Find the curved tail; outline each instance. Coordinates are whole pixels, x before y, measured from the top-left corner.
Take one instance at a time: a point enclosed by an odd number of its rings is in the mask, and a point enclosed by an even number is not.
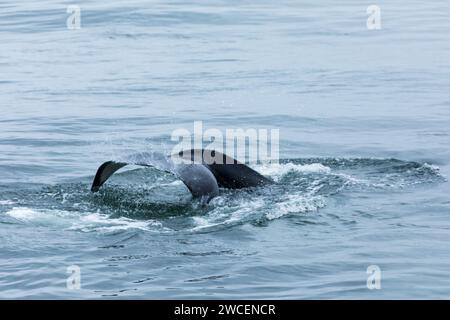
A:
[[[91,191],[93,192],[97,192],[104,183],[117,171],[123,167],[127,165],[127,163],[117,162],[112,161],[108,161],[104,163],[98,168],[98,169],[91,187]]]
[[[212,150],[194,149],[190,149],[167,157],[163,155],[155,153],[142,153],[131,156],[125,162],[108,161],[102,164],[98,169],[91,188],[91,192],[97,192],[106,181],[118,170],[129,164],[151,167],[174,174],[186,185],[194,197],[199,197],[203,198],[207,201],[218,195],[218,191],[219,187],[235,189],[260,186],[273,183],[273,181],[257,172],[246,165],[236,160],[221,153],[213,151],[215,160],[211,161],[205,161],[204,156],[206,150],[210,156]],[[174,159],[181,159],[185,161],[177,164]],[[201,157],[197,156],[201,153]]]

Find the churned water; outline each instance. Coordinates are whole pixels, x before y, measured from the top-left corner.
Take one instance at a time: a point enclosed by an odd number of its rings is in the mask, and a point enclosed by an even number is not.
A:
[[[0,12],[0,298],[366,298],[450,298],[450,150],[450,3],[446,1],[346,1],[343,5],[330,0],[316,1],[48,1],[1,1]],[[141,151],[169,152],[174,143],[170,134],[177,128],[191,128],[200,119],[206,128],[280,128],[280,164],[252,164],[254,168],[279,183],[254,190],[224,191],[205,208],[192,198],[185,186],[171,175],[152,169],[133,168],[119,172],[97,195],[88,191],[95,171],[101,162]],[[381,8],[381,30],[367,29],[367,7],[373,3]],[[67,5],[81,6],[81,30],[67,28]],[[71,266],[80,267],[80,289],[67,283]],[[375,267],[380,286],[374,287],[367,272]]]

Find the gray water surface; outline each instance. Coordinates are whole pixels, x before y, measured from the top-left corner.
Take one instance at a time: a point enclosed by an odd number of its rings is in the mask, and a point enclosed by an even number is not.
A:
[[[342,4],[330,1],[81,1],[81,30],[66,29],[67,8],[73,1],[3,1],[0,5],[0,298],[291,298],[450,298],[450,149],[450,26],[448,1],[380,1],[372,3],[350,0]],[[253,164],[255,169],[280,183],[255,190],[224,191],[205,208],[200,205],[177,178],[154,169],[133,168],[117,173],[97,195],[88,191],[95,171],[102,162],[142,151],[170,152],[173,142],[170,137],[174,129],[191,127],[200,119],[206,128],[280,128],[280,164]],[[371,3],[381,6],[381,30],[368,30],[366,8]],[[381,269],[381,290],[368,290],[366,269],[373,264]],[[73,264],[81,268],[81,289],[67,289],[67,268]]]

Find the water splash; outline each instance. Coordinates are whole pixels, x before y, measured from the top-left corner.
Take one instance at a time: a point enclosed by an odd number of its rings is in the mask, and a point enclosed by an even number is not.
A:
[[[111,179],[110,183],[97,194],[89,193],[89,183],[75,183],[41,187],[32,192],[24,188],[21,194],[13,197],[21,200],[16,202],[8,199],[0,200],[0,212],[20,223],[30,223],[38,225],[49,225],[74,231],[106,233],[132,229],[148,232],[205,232],[247,223],[259,223],[281,218],[285,216],[313,213],[326,206],[330,198],[339,193],[349,192],[404,189],[445,180],[440,173],[438,167],[424,163],[403,161],[395,159],[373,159],[311,158],[286,160],[278,164],[261,164],[254,167],[258,171],[274,179],[278,184],[260,188],[241,190],[225,190],[205,208],[192,198],[184,185],[171,175],[153,168],[135,169],[119,173]]]

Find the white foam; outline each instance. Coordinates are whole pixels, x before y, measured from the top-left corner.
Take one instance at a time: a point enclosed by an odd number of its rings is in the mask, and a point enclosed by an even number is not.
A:
[[[267,204],[262,198],[258,198],[248,201],[243,202],[242,200],[230,204],[230,199],[226,199],[225,197],[218,197],[214,204],[216,207],[206,215],[201,217],[196,216],[192,218],[196,226],[190,230],[196,231],[209,228],[220,225],[228,225],[245,221],[263,208]]]
[[[34,219],[41,214],[32,209],[24,207],[14,207],[5,214],[18,220],[25,221],[29,221]]]
[[[192,218],[197,228],[207,227],[211,223],[208,220],[203,217],[197,216],[196,216]]]
[[[68,230],[74,230],[86,232],[97,231],[103,231],[108,232],[113,231],[133,229],[150,230],[156,227],[161,227],[160,223],[153,220],[139,221],[126,218],[125,217],[113,218],[107,215],[99,213],[82,213],[74,211],[70,211],[46,209],[33,209],[25,207],[15,207],[5,213],[7,215],[25,223],[33,223],[39,225],[50,225],[59,226]]]
[[[274,207],[270,212],[266,214],[266,219],[272,220],[280,218],[286,215],[316,211],[320,208],[324,207],[326,203],[322,196],[309,197],[305,197],[298,195],[289,195],[281,202],[277,203]]]
[[[320,163],[305,164],[305,165],[290,163],[281,164],[279,163],[272,163],[268,164],[263,164],[255,167],[255,169],[261,173],[261,174],[271,176],[275,178],[280,177],[290,172],[309,173],[322,173],[326,174],[331,172],[331,168],[327,167]]]
[[[346,181],[346,185],[370,185],[370,182],[366,179],[357,178],[348,174],[342,173],[335,174],[345,179]]]
[[[0,205],[12,205],[16,203],[16,202],[9,200],[0,200]]]
[[[435,173],[438,174],[440,174],[440,167],[436,165],[425,163],[424,163],[421,168],[424,168],[429,169]]]
[[[130,219],[123,217],[115,218],[111,218],[107,215],[96,213],[90,213],[92,214],[85,215],[81,217],[79,222],[73,225],[70,229],[74,230],[89,231],[97,230],[108,231],[114,231],[131,229],[135,229],[148,230],[149,225],[155,225],[155,221],[139,221]]]
[[[174,181],[164,184],[159,184],[162,186],[176,186],[183,185],[183,182],[180,180],[174,180]]]
[[[243,223],[250,220],[254,220],[260,217],[264,217],[269,220],[277,219],[287,215],[304,213],[309,212],[313,212],[325,206],[326,202],[324,196],[316,196],[312,195],[315,192],[311,192],[312,194],[293,194],[287,195],[280,199],[276,203],[272,203],[272,199],[266,199],[264,196],[255,198],[251,200],[245,199],[241,199],[237,201],[233,201],[226,197],[220,197],[216,198],[213,204],[215,208],[203,216],[198,216],[192,217],[195,226],[190,231],[198,231],[213,228],[211,227],[230,225],[237,223]]]

